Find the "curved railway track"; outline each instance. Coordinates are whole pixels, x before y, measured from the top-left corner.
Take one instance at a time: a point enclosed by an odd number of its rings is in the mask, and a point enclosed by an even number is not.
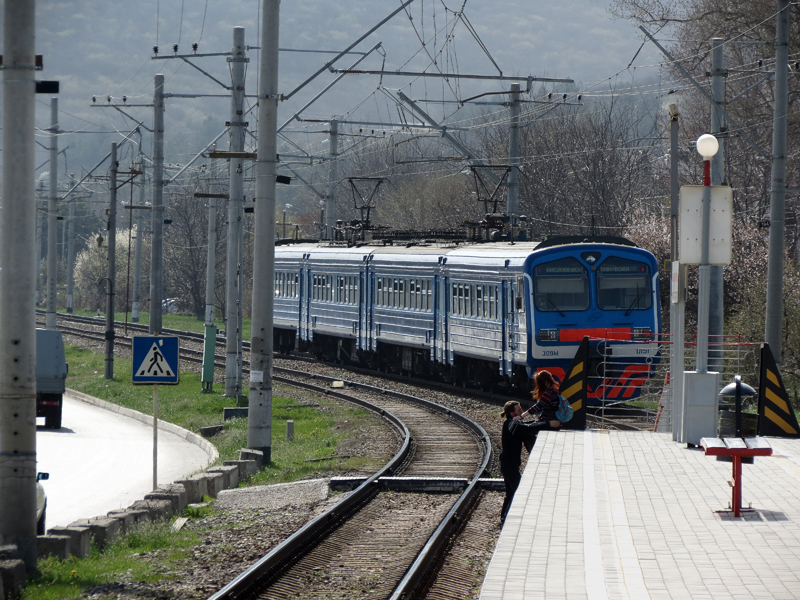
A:
[[[306,525],[212,597],[216,598],[352,598],[362,596],[373,598],[464,598],[474,590],[469,565],[450,549],[484,552],[496,527],[497,502],[483,506],[485,494],[479,480],[491,462],[492,441],[480,425],[450,409],[413,396],[352,382],[345,393],[330,390],[331,377],[276,367],[275,380],[364,405],[391,421],[404,439],[401,449],[384,469],[362,483],[335,506]],[[77,327],[59,324],[64,333],[102,341],[103,331],[88,331],[106,326],[95,319],[80,318]],[[202,352],[194,348],[181,347],[182,357],[189,362],[202,362]],[[174,331],[184,340],[201,342],[202,337]],[[124,348],[130,348],[130,339],[120,335],[115,342]],[[434,485],[438,493],[424,493],[422,488]],[[458,493],[444,491],[447,487],[461,488]]]

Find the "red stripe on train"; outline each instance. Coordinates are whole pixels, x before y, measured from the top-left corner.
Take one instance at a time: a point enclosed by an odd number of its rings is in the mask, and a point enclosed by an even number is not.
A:
[[[584,329],[559,329],[559,340],[562,342],[581,342],[586,335],[592,338],[598,338],[617,341],[631,341],[631,328],[586,328]]]

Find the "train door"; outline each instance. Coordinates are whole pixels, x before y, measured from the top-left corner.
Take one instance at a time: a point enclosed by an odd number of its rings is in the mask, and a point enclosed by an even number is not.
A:
[[[515,322],[515,316],[514,304],[516,295],[512,280],[503,280],[501,287],[501,304],[502,326],[502,347],[501,374],[506,375],[510,375],[512,371]]]
[[[366,255],[364,259],[362,266],[359,272],[358,291],[358,313],[359,317],[358,346],[358,350],[367,350],[371,347],[369,337],[372,308],[372,291],[370,283],[369,264],[370,255]]]
[[[299,338],[305,342],[310,339],[310,320],[309,322],[310,306],[311,290],[309,285],[310,281],[309,254],[304,254],[301,263],[299,278],[299,312]]]
[[[435,302],[436,324],[439,333],[438,337],[437,360],[440,364],[452,364],[452,353],[450,347],[448,331],[449,331],[449,312],[451,307],[449,298],[450,294],[449,286],[450,282],[445,265],[446,265],[446,257],[442,257],[437,270]]]

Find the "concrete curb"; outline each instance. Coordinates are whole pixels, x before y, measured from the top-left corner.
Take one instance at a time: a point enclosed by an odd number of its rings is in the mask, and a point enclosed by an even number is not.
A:
[[[76,400],[102,408],[136,420],[152,426],[153,420],[152,416],[108,402],[74,390],[67,388],[65,393]],[[158,429],[174,434],[199,447],[206,452],[209,458],[209,464],[219,459],[219,454],[215,446],[200,436],[186,429],[165,421],[159,420],[158,425]]]

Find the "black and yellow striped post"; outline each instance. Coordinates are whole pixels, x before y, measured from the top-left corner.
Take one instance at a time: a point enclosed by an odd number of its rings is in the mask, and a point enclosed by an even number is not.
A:
[[[572,419],[562,426],[566,429],[574,429],[581,430],[586,429],[586,414],[589,349],[589,338],[585,336],[580,345],[573,361],[566,373],[566,377],[560,386],[560,394],[571,403],[574,413]]]
[[[790,437],[800,437],[800,428],[787,391],[784,385],[769,345],[765,343],[762,347],[758,415],[758,435],[765,436]]]

